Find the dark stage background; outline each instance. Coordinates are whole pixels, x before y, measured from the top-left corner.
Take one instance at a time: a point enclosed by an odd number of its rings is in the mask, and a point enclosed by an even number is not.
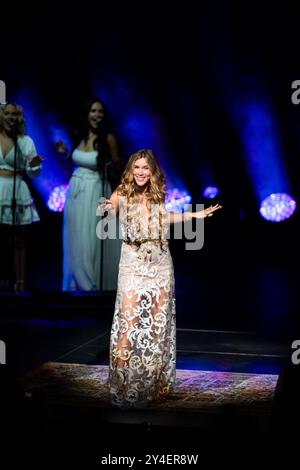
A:
[[[0,397],[1,461],[12,443],[9,459],[34,460],[61,461],[60,453],[66,456],[66,462],[77,462],[82,453],[84,465],[97,454],[97,469],[102,455],[123,452],[122,442],[127,443],[123,455],[146,453],[199,453],[199,462],[205,451],[211,461],[216,458],[241,461],[236,449],[244,443],[247,460],[259,449],[265,450],[269,469],[271,457],[288,456],[293,448],[292,436],[298,436],[300,379],[299,367],[291,365],[292,342],[299,337],[300,272],[298,267],[300,182],[300,106],[292,103],[292,83],[300,78],[299,21],[295,5],[286,2],[194,1],[167,4],[150,2],[81,2],[78,6],[52,2],[38,3],[30,12],[28,2],[1,9],[0,31],[1,39],[0,80],[5,81],[7,100],[23,104],[30,135],[44,159],[42,176],[29,183],[41,220],[32,227],[28,244],[28,292],[0,292],[0,357],[6,347],[6,363],[0,366]],[[53,188],[68,183],[72,168],[54,149],[54,140],[63,139],[71,146],[73,133],[85,100],[97,94],[107,105],[124,161],[135,150],[146,147],[155,151],[168,177],[169,186],[189,193],[194,203],[222,203],[223,209],[205,221],[205,245],[200,251],[186,251],[184,240],[171,240],[170,246],[175,268],[176,298],[176,368],[193,375],[196,370],[205,376],[193,390],[193,379],[187,376],[185,397],[179,385],[168,409],[117,411],[103,403],[93,379],[109,365],[109,344],[115,292],[62,292],[62,235],[63,213],[50,211],[46,203]],[[296,210],[290,218],[278,223],[265,220],[259,213],[261,201],[272,192],[287,192],[297,202]],[[220,191],[218,198],[211,200],[203,197],[205,185],[216,185]],[[178,395],[191,401],[191,408],[177,406]],[[220,441],[213,434],[214,430],[222,431]],[[43,365],[52,362],[49,375]],[[254,374],[263,374],[256,384]],[[288,435],[287,453],[283,444]],[[208,407],[200,408],[202,398]],[[35,370],[36,380],[29,377]],[[267,386],[276,383],[276,390]]]
[[[17,98],[39,123],[44,142],[35,141],[39,149],[48,149],[42,177],[47,178],[52,162],[60,158],[52,148],[49,115],[54,116],[71,136],[82,104],[86,98],[98,94],[108,104],[114,129],[119,140],[123,157],[127,159],[131,152],[141,147],[150,147],[155,150],[172,182],[180,181],[196,202],[211,204],[201,196],[208,173],[222,192],[218,200],[224,209],[205,225],[205,247],[197,252],[185,252],[183,241],[170,242],[175,266],[179,325],[208,326],[211,311],[217,312],[219,327],[237,327],[247,318],[248,326],[263,325],[263,329],[274,328],[278,332],[288,323],[287,330],[296,326],[299,275],[297,261],[299,230],[299,210],[287,221],[275,223],[264,220],[259,213],[259,199],[245,157],[246,149],[242,131],[245,114],[236,112],[240,102],[266,103],[275,122],[273,139],[279,142],[281,160],[285,166],[289,189],[294,199],[299,202],[300,108],[291,102],[292,82],[300,78],[297,18],[289,4],[275,5],[225,2],[190,2],[170,7],[124,2],[121,6],[101,2],[96,5],[87,2],[63,12],[48,4],[31,14],[21,9],[13,23],[9,22],[2,52],[1,79],[6,82],[8,100]],[[62,213],[55,213],[49,210],[37,187],[30,185],[41,217],[40,225],[33,227],[28,260],[30,291],[58,291],[61,285],[62,241]],[[272,183],[273,163],[266,157],[264,169],[267,181]],[[200,312],[204,297],[209,308],[207,313]],[[265,149],[264,135],[254,144]],[[61,163],[65,176],[72,170]],[[264,161],[263,151],[257,157]]]

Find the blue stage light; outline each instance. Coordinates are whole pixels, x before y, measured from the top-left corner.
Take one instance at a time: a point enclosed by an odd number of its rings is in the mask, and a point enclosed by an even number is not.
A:
[[[184,205],[187,204],[191,203],[191,196],[185,191],[175,188],[167,191],[166,203],[166,207],[167,211],[178,212],[182,212],[184,209]]]
[[[203,197],[205,198],[212,199],[216,198],[219,194],[219,192],[220,192],[218,188],[214,186],[207,186],[203,192]]]
[[[68,187],[67,183],[66,185],[61,185],[54,188],[51,193],[48,200],[47,205],[49,209],[55,212],[61,212],[63,211],[66,198],[66,194]]]
[[[289,195],[285,193],[273,193],[266,198],[262,201],[260,209],[260,213],[262,217],[269,221],[274,222],[280,222],[287,219],[292,216],[296,208],[296,201]]]

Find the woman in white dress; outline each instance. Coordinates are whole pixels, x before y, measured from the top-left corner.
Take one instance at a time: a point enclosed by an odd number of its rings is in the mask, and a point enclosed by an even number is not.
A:
[[[111,193],[113,185],[122,166],[122,161],[119,156],[116,138],[109,130],[107,111],[102,101],[94,98],[87,106],[80,135],[78,136],[79,144],[70,156],[65,144],[61,142],[56,142],[56,149],[71,158],[75,166],[68,188],[64,210],[63,231],[63,291],[77,291],[116,290],[119,258],[121,245],[120,240],[100,240],[96,234],[96,227],[99,219],[96,215],[97,206],[100,197],[108,197]]]
[[[198,212],[168,213],[165,208],[165,178],[153,152],[148,149],[142,149],[133,154],[129,160],[124,172],[119,186],[102,208],[103,212],[119,212],[123,241],[119,271],[117,295],[111,333],[110,348],[109,387],[113,405],[123,408],[143,407],[152,401],[159,401],[167,397],[175,382],[176,364],[176,345],[174,276],[172,259],[168,247],[168,236],[169,224],[189,220],[194,217],[201,218],[211,215],[222,206],[217,205]]]
[[[38,176],[41,171],[42,157],[38,156],[33,140],[25,132],[25,121],[22,108],[14,103],[8,103],[0,109],[0,221],[1,259],[0,264],[2,281],[9,283],[9,265],[14,264],[15,291],[25,291],[26,253],[26,228],[31,224],[40,220],[27,184],[23,177],[25,172],[31,178]],[[9,247],[13,247],[14,263],[9,263],[9,259],[3,259],[10,251]],[[14,184],[14,169],[16,169],[16,176]],[[14,165],[16,154],[16,167]]]

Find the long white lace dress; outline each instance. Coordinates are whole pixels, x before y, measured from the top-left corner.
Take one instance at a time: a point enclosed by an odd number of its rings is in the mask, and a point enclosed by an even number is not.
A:
[[[117,295],[111,332],[110,347],[109,388],[113,405],[123,408],[141,408],[153,401],[160,401],[168,395],[175,381],[176,367],[176,341],[174,279],[173,263],[169,250],[167,238],[168,229],[167,214],[164,206],[152,206],[150,221],[147,209],[142,205],[127,206],[123,204],[120,213],[120,218],[123,240],[119,270]]]

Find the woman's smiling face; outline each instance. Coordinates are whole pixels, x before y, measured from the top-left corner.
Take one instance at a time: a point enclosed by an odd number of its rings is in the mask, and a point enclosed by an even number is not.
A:
[[[152,173],[151,172],[149,165],[146,159],[146,158],[143,157],[138,159],[133,163],[133,174],[135,182],[139,188],[141,188],[145,186],[149,181]]]

